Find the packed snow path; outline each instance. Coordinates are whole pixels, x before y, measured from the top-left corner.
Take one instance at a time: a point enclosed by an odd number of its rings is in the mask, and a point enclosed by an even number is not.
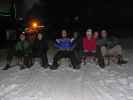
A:
[[[89,62],[86,66],[82,66],[81,70],[77,71],[72,69],[68,67],[68,63],[66,62],[56,71],[54,71],[47,69],[46,70],[42,68],[41,67],[38,63],[35,63],[33,67],[31,69],[27,69],[22,71],[20,71],[18,66],[12,68],[7,71],[4,71],[0,70],[0,100],[133,100],[133,67],[132,69],[133,64],[132,60],[133,58],[133,54],[132,50],[129,50],[126,56],[128,56],[130,62],[126,65],[120,66],[116,65],[112,65],[108,66],[103,70],[101,70],[98,65],[97,67],[95,64],[89,64]],[[1,66],[3,66],[2,63]]]

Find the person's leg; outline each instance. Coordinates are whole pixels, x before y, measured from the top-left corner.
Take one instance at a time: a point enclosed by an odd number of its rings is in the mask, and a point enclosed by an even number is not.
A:
[[[99,66],[102,68],[105,68],[104,56],[107,54],[107,51],[105,47],[103,47],[97,46],[96,50],[96,54]]]
[[[54,57],[53,61],[53,65],[49,67],[51,68],[50,69],[54,70],[58,69],[58,65],[59,67],[58,62],[61,58],[65,57],[64,52],[65,51],[59,51]]]
[[[103,47],[100,47],[102,56],[105,57],[107,54],[108,56],[108,50],[105,46],[101,46]]]
[[[48,68],[48,63],[47,52],[44,52],[41,56],[41,63],[43,68]]]
[[[86,52],[82,52],[82,61],[84,65],[86,64],[86,60],[88,53]]]
[[[29,53],[28,55],[25,55],[24,58],[24,65],[28,68],[30,68],[32,65],[32,57]]]
[[[14,55],[14,50],[13,49],[9,49],[7,53],[6,61],[7,59],[6,65],[3,69],[3,70],[7,70],[11,67],[11,63]]]
[[[22,51],[20,51],[19,57],[18,61],[20,62],[18,63],[20,67],[20,70],[22,70],[26,68],[27,68],[28,64],[28,55],[27,55]]]
[[[70,59],[74,69],[80,69],[80,60],[78,58],[77,59],[75,54],[74,51],[69,51],[68,50],[67,55]]]
[[[126,61],[124,61],[122,54],[122,47],[119,45],[117,45],[115,46],[109,50],[109,54],[111,54],[113,56],[112,59],[113,62],[119,64],[124,64],[128,62]]]

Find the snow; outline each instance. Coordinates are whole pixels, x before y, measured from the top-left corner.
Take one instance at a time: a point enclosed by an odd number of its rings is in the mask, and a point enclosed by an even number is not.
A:
[[[63,59],[60,63],[61,65],[58,70],[54,71],[53,71],[49,69],[44,69],[40,66],[38,62],[36,61],[34,65],[31,69],[26,69],[21,71],[19,70],[19,66],[16,66],[12,68],[7,71],[4,71],[0,70],[0,100],[133,100],[133,63],[132,61],[133,57],[133,53],[131,49],[125,52],[126,57],[128,57],[129,61],[129,63],[125,65],[121,66],[116,65],[112,64],[104,69],[99,68],[99,66],[93,63],[87,63],[87,65],[82,65],[82,68],[78,71],[73,69],[69,67],[69,63],[67,59]],[[52,57],[54,56],[49,56],[49,62],[50,60],[52,64]],[[5,63],[5,61],[4,60],[1,64],[2,67]],[[53,52],[49,54],[53,55]]]

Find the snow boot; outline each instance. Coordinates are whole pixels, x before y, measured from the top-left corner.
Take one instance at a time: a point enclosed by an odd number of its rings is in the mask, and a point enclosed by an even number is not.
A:
[[[7,70],[12,67],[8,64],[1,70]]]
[[[40,65],[45,69],[47,69],[50,65],[49,64],[43,65],[44,64]]]
[[[101,68],[105,68],[105,64],[104,59],[98,59],[98,64]]]
[[[58,69],[58,65],[51,65],[50,68],[52,70],[57,70]]]
[[[118,57],[118,64],[117,62],[118,65],[127,64],[128,62],[129,61],[123,60],[123,58],[120,54]]]
[[[27,68],[25,65],[20,65],[20,70],[23,70]]]
[[[81,67],[80,65],[76,65],[78,66],[73,66],[73,69],[79,70]]]

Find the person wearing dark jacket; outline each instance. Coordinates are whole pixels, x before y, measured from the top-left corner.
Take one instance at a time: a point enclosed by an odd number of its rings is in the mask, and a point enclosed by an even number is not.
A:
[[[58,67],[59,66],[57,62],[62,58],[70,58],[72,65],[74,69],[80,69],[80,65],[79,67],[80,63],[81,62],[77,60],[79,59],[77,59],[73,49],[75,46],[73,43],[74,39],[67,38],[67,31],[66,30],[62,30],[61,34],[62,36],[62,38],[58,39],[56,39],[55,47],[59,49],[59,50],[55,56],[54,57],[53,64],[50,68],[53,70],[56,70]]]
[[[20,36],[20,40],[17,42],[15,47],[15,51],[17,58],[17,65],[18,63],[21,67],[21,69],[30,68],[31,64],[30,63],[31,57],[30,57],[32,53],[32,49],[30,43],[26,38],[25,34],[21,34]]]
[[[37,36],[37,38],[34,43],[33,50],[33,54],[35,57],[39,57],[41,60],[41,65],[43,68],[47,68],[48,66],[48,61],[47,54],[48,48],[48,44],[46,38],[45,40],[43,36],[40,32]]]

